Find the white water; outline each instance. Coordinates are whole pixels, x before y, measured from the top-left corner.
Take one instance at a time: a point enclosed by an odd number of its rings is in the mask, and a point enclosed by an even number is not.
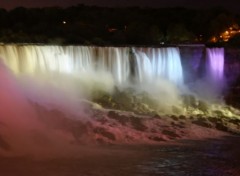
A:
[[[74,46],[40,46],[28,45],[24,46],[12,45],[2,45],[0,48],[0,53],[7,66],[17,74],[22,73],[33,75],[33,74],[46,73],[60,73],[77,75],[80,77],[86,73],[94,73],[96,77],[100,73],[106,73],[110,75],[116,84],[123,84],[129,81],[130,77],[130,48],[124,47],[120,48],[110,47],[96,47]],[[134,48],[135,52],[136,66],[134,66],[138,73],[135,79],[143,83],[147,80],[154,80],[159,77],[169,80],[177,84],[181,84],[183,81],[182,70],[179,51],[178,48]]]
[[[210,91],[209,90],[210,94],[209,97],[217,97],[214,99],[221,99],[223,89],[225,85],[224,72],[224,48],[207,48],[206,51],[207,55],[206,58],[207,60],[206,65],[207,69],[206,74],[208,86]]]
[[[155,79],[155,80],[160,77],[168,80],[178,85],[184,84],[183,83],[183,74],[179,49],[175,47],[170,47],[168,48],[145,48],[135,49],[136,58],[137,62],[137,69],[139,74],[139,78],[141,82],[142,82],[146,81],[143,79]]]
[[[16,76],[27,77],[24,81],[25,87],[25,91],[29,94],[35,89],[35,96],[38,101],[44,97],[55,100],[60,103],[59,98],[59,94],[64,97],[90,97],[94,91],[103,91],[112,92],[114,86],[125,87],[132,86],[136,89],[142,91],[146,91],[153,95],[155,99],[168,106],[177,105],[179,98],[179,87],[182,88],[184,81],[181,60],[179,48],[175,47],[162,48],[114,47],[78,46],[49,46],[27,45],[0,45],[0,55],[7,67],[14,72]],[[221,93],[224,75],[224,48],[214,48],[212,49],[207,49],[207,80],[196,80],[193,86],[189,86],[191,91],[195,92],[199,96],[205,99],[214,99]],[[56,93],[56,90],[59,90],[63,93]]]
[[[222,48],[215,48],[209,49],[208,47],[207,52],[207,56],[208,62],[207,60],[208,73],[211,80],[215,83],[219,83],[223,81],[224,79],[224,49]]]

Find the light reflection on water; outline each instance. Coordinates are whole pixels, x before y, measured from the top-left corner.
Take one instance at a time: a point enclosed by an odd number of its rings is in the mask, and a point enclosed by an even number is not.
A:
[[[220,139],[199,141],[181,141],[177,144],[172,145],[150,146],[130,146],[126,147],[120,146],[112,146],[104,147],[93,154],[92,153],[82,156],[77,156],[73,158],[62,158],[42,160],[27,158],[0,158],[0,171],[2,176],[75,176],[240,176],[240,170],[239,166],[240,158],[240,153],[239,149],[240,145],[240,141],[239,137],[229,137],[224,139]]]

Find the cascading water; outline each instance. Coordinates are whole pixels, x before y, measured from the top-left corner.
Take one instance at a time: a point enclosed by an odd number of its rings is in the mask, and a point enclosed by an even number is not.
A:
[[[48,83],[53,83],[59,87],[66,87],[77,92],[81,92],[80,88],[75,86],[85,84],[83,89],[92,91],[99,84],[104,84],[100,89],[110,91],[114,85],[128,85],[128,83],[132,84],[138,87],[147,87],[147,91],[152,92],[154,87],[156,91],[159,90],[164,94],[168,91],[167,96],[174,95],[173,86],[165,85],[168,84],[165,79],[179,87],[183,84],[183,73],[179,49],[175,47],[162,48],[112,47],[70,46],[47,46],[25,45],[0,45],[0,53],[6,65],[17,75],[25,75],[30,76],[37,80],[39,79],[39,75],[43,74],[42,79],[48,79]],[[224,60],[224,50],[221,48],[212,48],[207,50],[207,65],[208,69],[207,76],[209,79],[208,85],[212,85],[213,89],[210,93],[215,92],[215,89],[219,88],[223,80]],[[202,92],[202,86],[200,86],[199,91],[197,89],[196,93]],[[56,81],[60,82],[59,86],[56,82]],[[169,93],[170,87],[172,89]],[[192,89],[193,91],[198,88]]]
[[[207,60],[206,65],[207,70],[206,71],[207,83],[209,87],[209,92],[210,94],[208,96],[218,100],[220,97],[220,100],[222,96],[222,92],[225,84],[224,83],[224,49],[222,48],[207,48],[206,51],[207,56],[206,57]]]
[[[130,60],[130,49],[126,47],[121,48],[107,47],[92,47],[70,46],[32,46],[2,45],[0,48],[0,53],[8,67],[12,69],[16,73],[34,74],[43,73],[48,73],[52,72],[57,73],[74,74],[86,72],[87,73],[93,73],[97,76],[99,72],[106,72],[111,75],[115,83],[120,85],[129,81],[131,76],[130,69],[132,63]],[[135,52],[134,63],[137,63],[134,67],[136,73],[135,79],[142,83],[155,80],[159,77],[170,80],[174,83],[179,84],[183,83],[183,77],[179,51],[178,48],[132,48]]]
[[[215,83],[219,83],[223,81],[224,79],[224,49],[222,48],[207,48],[207,66],[210,79]]]
[[[145,79],[150,79],[155,80],[159,77],[166,79],[178,85],[184,84],[183,83],[183,74],[180,56],[179,49],[177,48],[170,47],[168,48],[144,48],[136,49],[136,58],[137,62],[136,66],[139,74],[139,78],[141,82],[145,82],[144,77],[145,75]]]
[[[134,84],[135,88],[142,87],[151,87],[151,94],[155,88],[158,92],[161,86],[162,93],[154,98],[160,97],[170,108],[172,103],[166,99],[170,99],[175,102],[170,96],[175,95],[172,90],[168,88],[162,78],[179,85],[182,81],[182,73],[179,52],[177,48],[152,49],[148,48],[132,48],[135,52],[134,56],[130,54],[131,49],[127,47],[115,48],[117,47],[97,47],[75,46],[45,46],[23,45],[0,45],[0,54],[3,61],[1,77],[5,71],[5,66],[14,73],[16,77],[4,77],[5,81],[5,86],[0,95],[2,98],[2,104],[8,99],[8,108],[0,109],[0,114],[5,116],[0,118],[0,122],[8,126],[21,124],[16,121],[29,122],[30,130],[37,128],[36,134],[32,132],[33,136],[27,136],[28,131],[23,134],[19,132],[26,126],[21,126],[15,133],[20,134],[28,141],[32,141],[35,136],[45,143],[47,139],[55,140],[57,146],[61,141],[62,133],[55,129],[55,124],[51,133],[53,135],[46,135],[44,125],[38,125],[39,120],[56,120],[62,115],[51,111],[56,109],[71,117],[69,119],[74,120],[78,119],[76,123],[83,123],[89,119],[82,117],[86,115],[82,108],[93,99],[86,94],[104,91],[108,92],[109,87],[118,86],[131,86]],[[67,144],[69,140],[78,140],[81,136],[75,132],[82,129],[88,134],[87,124],[75,129],[75,124],[70,127],[61,124],[63,129],[69,132],[62,137]],[[15,146],[8,138],[4,137],[4,142],[1,142],[1,134],[7,135],[10,130],[0,131],[0,153],[1,151],[1,143],[6,143]],[[32,114],[28,115],[28,111],[23,108],[24,102]],[[20,94],[13,94],[16,92],[4,93],[10,91],[10,88],[16,90]],[[106,82],[106,85],[99,91],[98,86]],[[14,85],[8,83],[8,79],[13,80]],[[17,95],[22,98],[20,102],[17,101]],[[11,100],[14,111],[10,111],[11,105]],[[111,128],[114,133],[114,129],[110,125],[105,128]],[[20,141],[16,146],[23,146]],[[95,137],[95,133],[88,138]],[[82,89],[87,90],[85,95]],[[128,104],[124,98],[123,103]],[[27,119],[35,119],[31,122]],[[59,125],[58,119],[55,123]],[[13,122],[8,122],[10,118]],[[160,86],[155,86],[160,83]],[[93,128],[94,125],[88,128]]]
[[[53,152],[59,145],[61,154],[68,147],[69,151],[73,151],[72,146],[76,147],[82,142],[94,142],[121,143],[163,141],[178,137],[191,131],[190,122],[185,127],[182,123],[183,117],[178,126],[176,119],[178,115],[189,116],[199,115],[214,116],[215,109],[211,110],[211,107],[187,93],[181,96],[178,89],[183,83],[183,73],[180,56],[179,49],[175,47],[163,48],[96,47],[78,46],[38,46],[0,45],[0,54],[5,64],[0,66],[0,78],[5,79],[4,85],[0,87],[0,99],[5,108],[0,109],[0,153],[16,146],[12,151],[29,151],[24,144],[34,146],[34,152],[38,152],[41,147],[51,147],[54,140]],[[217,82],[223,80],[224,49],[207,49],[209,65],[210,78]],[[89,97],[82,93],[82,89],[94,89],[89,93],[101,95]],[[111,81],[99,91],[98,84]],[[120,86],[110,91],[106,89],[111,86]],[[13,71],[15,77],[6,69],[5,65]],[[85,86],[89,82],[97,82],[92,84]],[[164,114],[164,118],[156,118]],[[14,142],[15,135],[18,139]],[[207,82],[204,87],[208,88]],[[201,86],[200,91],[204,90]]]
[[[89,84],[83,89],[94,89],[95,83],[105,85],[101,88],[111,90],[114,85],[121,86],[131,84],[135,85],[140,84],[150,88],[156,86],[151,83],[159,82],[158,86],[162,87],[167,83],[162,80],[167,80],[180,88],[183,83],[183,73],[179,49],[175,47],[162,48],[114,47],[74,46],[48,46],[26,45],[0,45],[0,54],[6,65],[17,75],[25,75],[35,77],[33,76],[44,74],[43,77],[47,77],[48,81],[53,82],[67,75],[68,78],[74,79],[74,81],[68,81],[69,84],[75,84],[75,80],[81,79],[80,84],[85,83]],[[213,92],[216,90],[222,89],[224,78],[224,48],[206,48],[207,58],[207,84],[214,89],[209,92]],[[198,93],[203,89],[201,88],[195,92]],[[199,88],[192,88],[193,91]],[[61,80],[58,82],[65,82]]]

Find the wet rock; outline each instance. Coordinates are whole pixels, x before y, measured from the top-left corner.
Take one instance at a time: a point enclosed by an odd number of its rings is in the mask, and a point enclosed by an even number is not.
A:
[[[163,118],[159,115],[155,113],[152,117],[157,119],[161,119]]]
[[[206,119],[202,114],[198,114],[197,113],[196,118],[202,120],[206,120]]]
[[[155,141],[159,142],[163,141],[167,141],[166,140],[160,137],[156,136],[150,136],[149,139]]]
[[[187,118],[186,117],[182,115],[181,116],[180,114],[179,119],[183,120]]]
[[[118,91],[114,93],[112,99],[113,97],[113,100],[116,104],[118,108],[125,110],[131,110],[132,108],[132,104],[134,103],[134,99],[132,94],[129,92],[125,92],[127,91],[123,92]]]
[[[108,123],[108,119],[106,118],[101,118],[96,120],[102,124],[107,124]]]
[[[163,130],[162,133],[163,134],[168,136],[172,138],[176,138],[181,137],[173,131],[167,130]]]
[[[153,133],[158,133],[158,130],[154,129],[151,129],[150,132]]]
[[[112,108],[120,110],[132,111],[137,113],[140,114],[151,114],[154,110],[158,110],[159,109],[159,105],[157,100],[146,92],[137,93],[136,91],[130,88],[126,89],[122,91],[117,88],[116,87],[112,95],[102,92],[94,93],[96,94],[93,99],[93,101],[97,103],[106,108]]]
[[[145,131],[147,128],[143,123],[141,118],[133,116],[128,117],[128,116],[118,114],[117,112],[113,111],[109,111],[108,113],[108,117],[112,119],[116,120],[123,125],[127,125],[129,122],[131,126],[132,125],[133,128],[139,131]]]
[[[200,100],[199,99],[197,108],[203,112],[207,112],[209,108],[209,105],[205,102]]]
[[[126,116],[118,114],[117,112],[113,111],[109,111],[108,113],[108,117],[117,121],[123,125],[126,125],[130,120],[130,118]]]
[[[222,123],[216,123],[215,125],[216,129],[221,130],[219,131],[224,131],[228,132],[229,131],[227,126],[226,126]]]
[[[179,120],[177,116],[173,115],[172,115],[169,117],[176,121]]]
[[[118,115],[120,114],[114,111],[109,111],[108,113],[108,117],[113,119],[117,119],[121,117],[121,115]]]
[[[93,102],[95,102],[99,104],[104,107],[108,107],[108,108],[113,106],[112,99],[111,95],[104,92],[95,92],[95,94],[93,96]]]
[[[209,119],[209,121],[215,124],[216,123],[221,123],[222,121],[220,118],[212,117],[207,118]]]
[[[240,125],[240,120],[238,119],[229,119],[228,122],[231,123],[238,125]]]
[[[177,123],[173,122],[170,124],[174,126],[174,127],[181,128],[185,128],[186,127],[185,124],[180,122],[181,123]]]
[[[219,110],[214,110],[216,111],[212,111],[216,114],[216,116],[220,117],[224,117],[224,116],[223,112]]]
[[[111,133],[105,129],[100,127],[98,127],[94,129],[93,132],[101,135],[109,139],[114,141],[115,139],[116,141],[115,135]]]
[[[137,117],[131,116],[130,119],[131,124],[133,128],[139,131],[144,131],[148,128],[143,124],[143,121],[142,123],[143,119]]]
[[[149,107],[147,104],[141,103],[140,106],[141,110],[145,112],[150,112],[150,108]]]
[[[213,126],[210,122],[203,118],[199,118],[201,119],[198,119],[192,122],[192,123],[197,125],[200,126],[210,128],[214,127]]]
[[[213,123],[214,123],[216,129],[221,130],[219,131],[223,131],[235,133],[239,133],[240,131],[238,129],[240,122],[240,120],[238,119],[231,119],[227,117],[215,118],[217,117],[212,117],[208,119]]]
[[[189,119],[192,120],[195,118],[192,116],[190,116]]]

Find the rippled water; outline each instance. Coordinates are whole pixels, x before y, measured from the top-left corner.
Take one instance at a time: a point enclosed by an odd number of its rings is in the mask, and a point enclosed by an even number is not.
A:
[[[199,141],[182,140],[174,144],[169,145],[147,146],[138,145],[132,146],[108,146],[95,148],[89,148],[84,152],[78,156],[70,157],[63,157],[52,159],[33,159],[30,157],[8,158],[0,157],[0,176],[240,176],[240,170],[239,164],[240,160],[240,137],[227,137],[222,139],[215,139]]]

